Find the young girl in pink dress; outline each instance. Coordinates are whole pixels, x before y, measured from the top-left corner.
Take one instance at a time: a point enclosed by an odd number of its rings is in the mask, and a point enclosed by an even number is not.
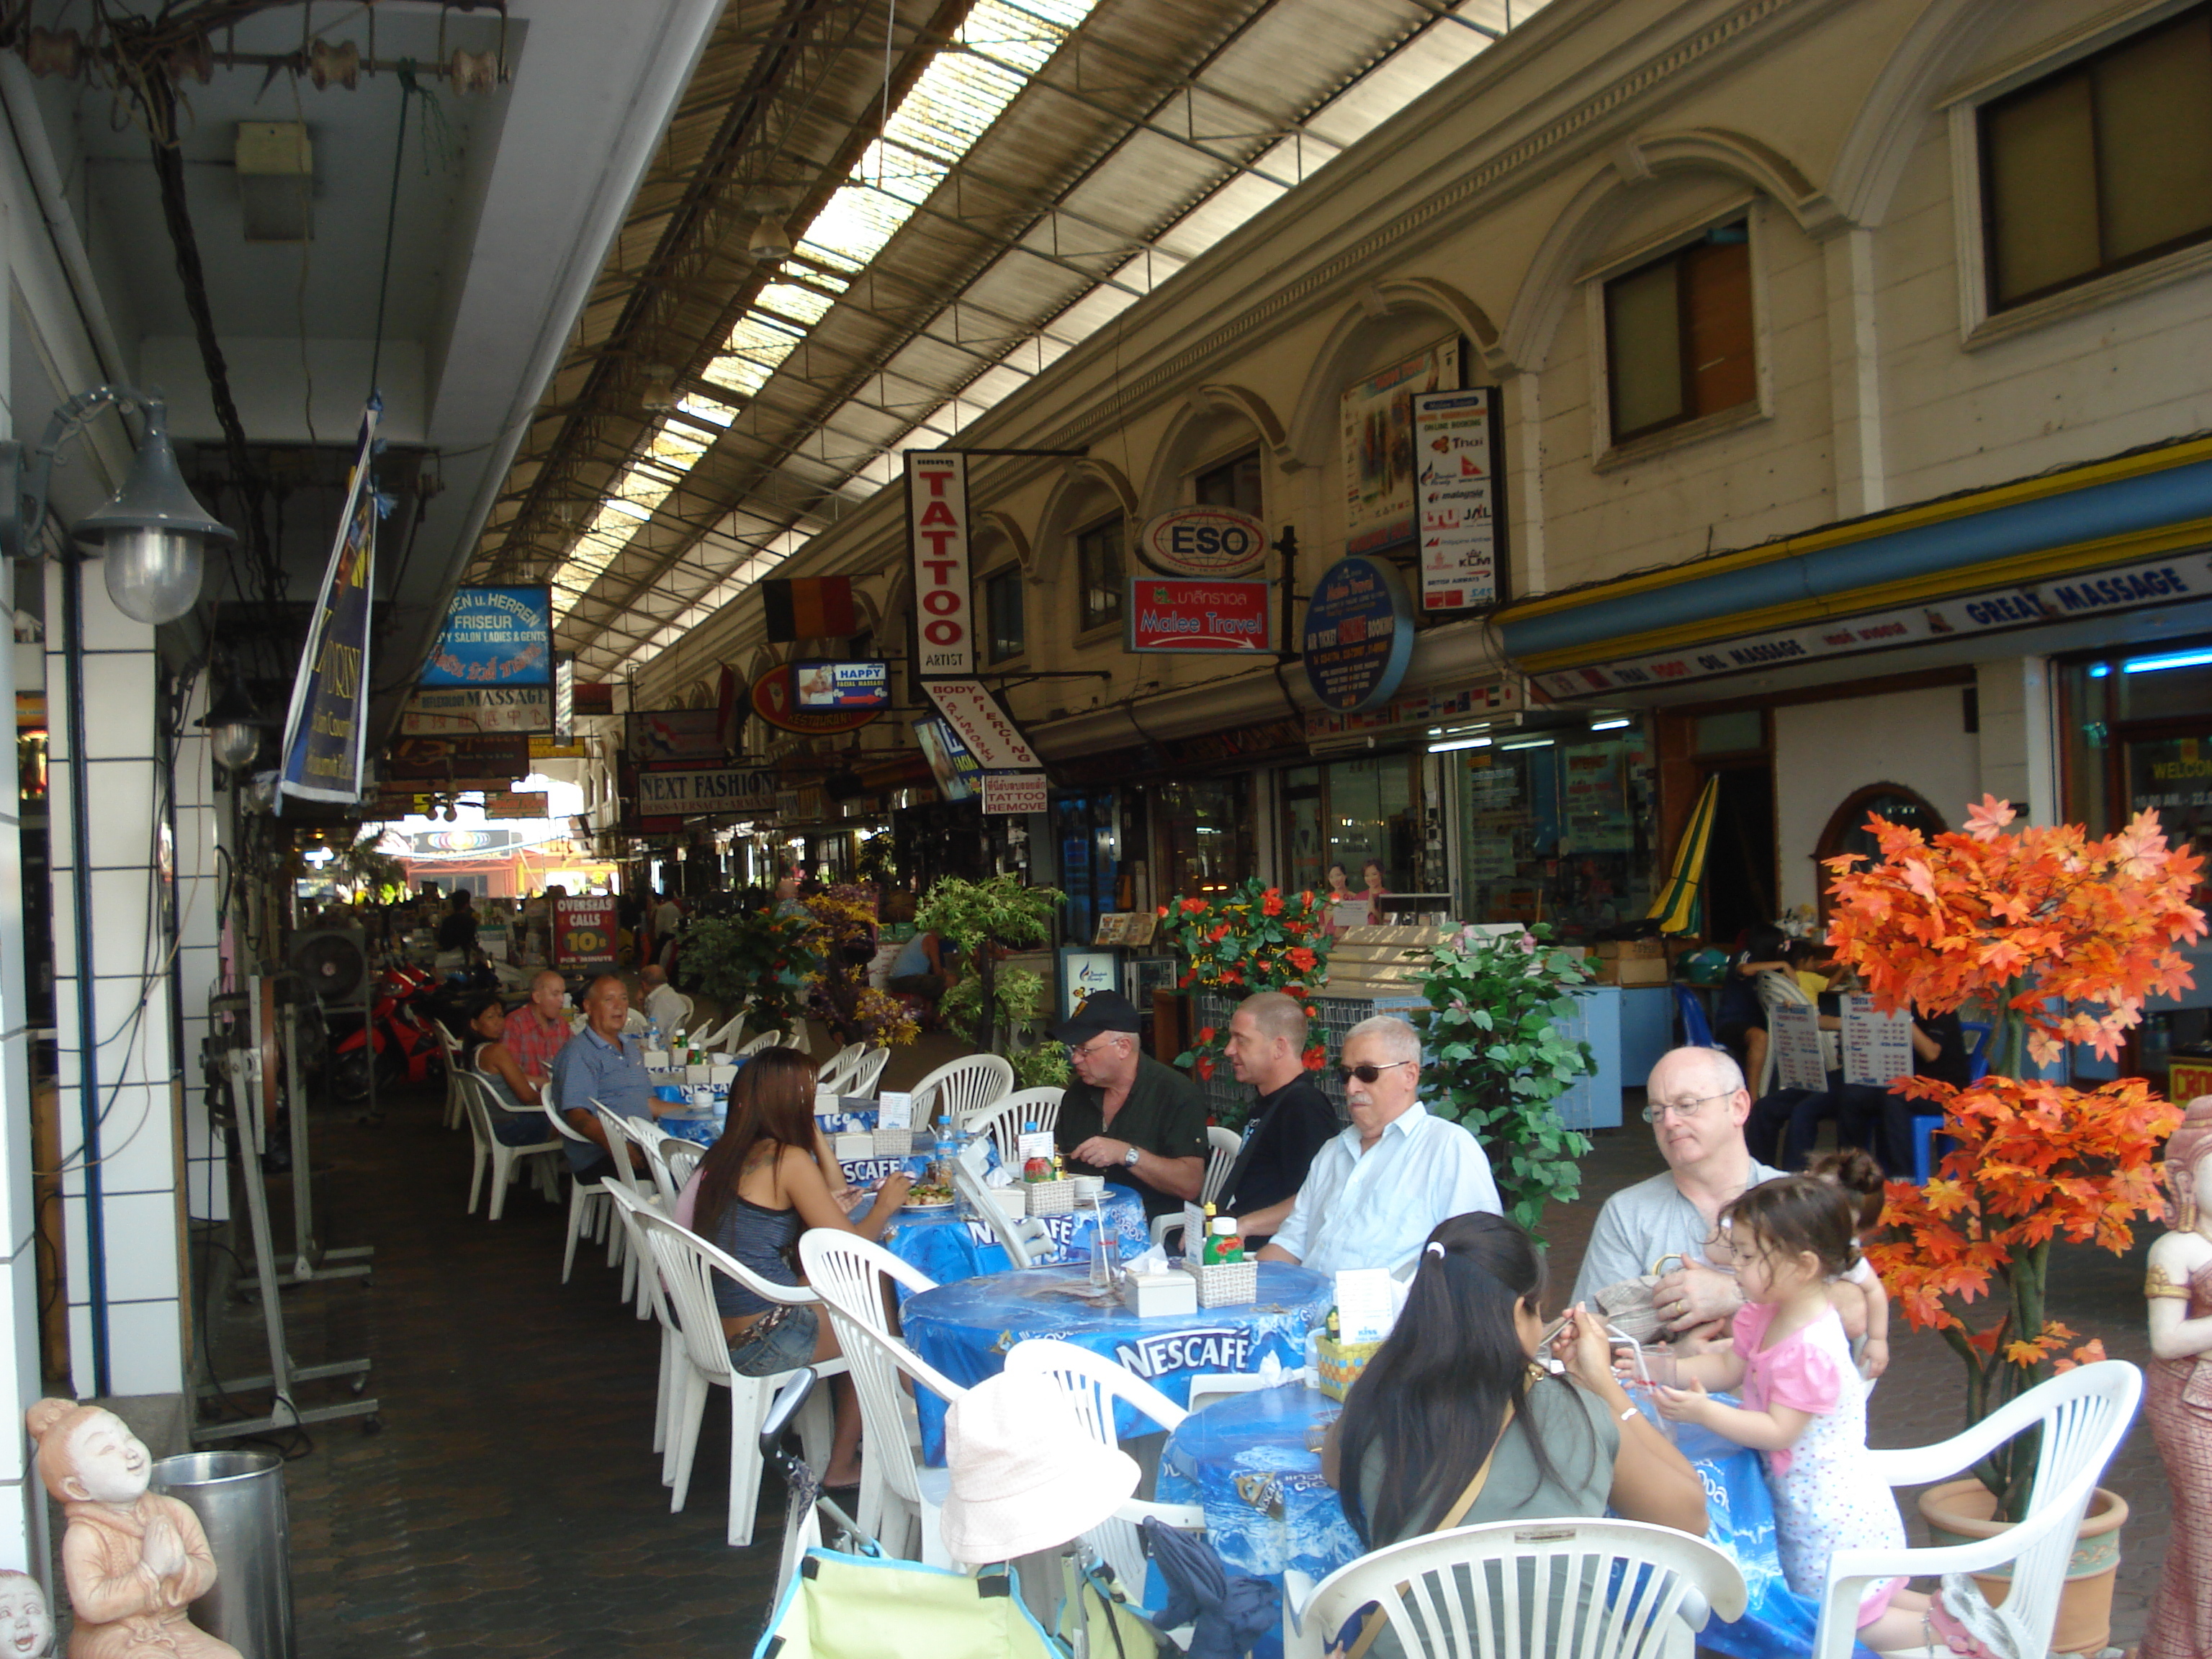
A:
[[[1681,1386],[1655,1390],[1662,1413],[1765,1454],[1781,1560],[1790,1589],[1816,1597],[1825,1591],[1830,1558],[1840,1548],[1902,1548],[1907,1540],[1892,1491],[1869,1468],[1866,1457],[1866,1389],[1829,1296],[1830,1281],[1847,1275],[1856,1262],[1853,1206],[1840,1188],[1812,1176],[1790,1176],[1753,1187],[1721,1212],[1746,1304],[1733,1321],[1734,1350],[1681,1358],[1675,1367]],[[1879,1653],[1925,1645],[1928,1598],[1905,1589],[1902,1577],[1875,1583],[1863,1595],[1857,1620],[1859,1642]],[[1708,1390],[1736,1392],[1742,1403],[1734,1407],[1710,1399]]]

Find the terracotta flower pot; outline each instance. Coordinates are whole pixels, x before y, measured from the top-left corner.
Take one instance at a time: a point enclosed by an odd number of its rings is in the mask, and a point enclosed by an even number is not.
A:
[[[2079,1527],[2049,1649],[2059,1655],[2095,1654],[2108,1645],[2114,1584],[2120,1556],[2119,1529],[2129,1516],[2128,1504],[2118,1495],[2099,1486]],[[1996,1498],[1978,1480],[1968,1479],[1939,1484],[1923,1492],[1917,1503],[1936,1546],[1949,1545],[1990,1538],[2009,1529],[2009,1524],[1992,1521]],[[2010,1588],[2009,1567],[1973,1576],[1991,1606],[2001,1604]]]

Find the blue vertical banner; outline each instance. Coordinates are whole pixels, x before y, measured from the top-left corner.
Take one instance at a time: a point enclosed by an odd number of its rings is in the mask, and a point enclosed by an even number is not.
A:
[[[365,410],[338,534],[319,593],[288,709],[277,804],[280,813],[285,797],[343,804],[355,804],[362,793],[369,671],[371,600],[377,499],[370,478],[370,465],[380,405],[374,402]]]

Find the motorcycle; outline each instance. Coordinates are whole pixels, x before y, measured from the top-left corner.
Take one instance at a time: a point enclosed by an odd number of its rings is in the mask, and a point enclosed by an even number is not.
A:
[[[356,1013],[351,1030],[332,1038],[327,1079],[331,1094],[342,1103],[355,1104],[368,1098],[372,1079],[380,1086],[422,1085],[438,1076],[444,1062],[441,1045],[419,1006],[438,987],[438,981],[426,971],[400,961],[384,969],[365,1024]],[[341,1017],[337,1011],[326,1011],[332,1024]]]

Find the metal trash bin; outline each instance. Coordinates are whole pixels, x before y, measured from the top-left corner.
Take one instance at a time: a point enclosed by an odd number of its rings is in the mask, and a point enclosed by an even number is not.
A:
[[[237,1649],[244,1659],[295,1659],[288,1510],[281,1457],[264,1452],[210,1451],[174,1455],[157,1461],[152,1472],[152,1488],[187,1504],[198,1516],[217,1567],[216,1583],[189,1611],[193,1624]]]

